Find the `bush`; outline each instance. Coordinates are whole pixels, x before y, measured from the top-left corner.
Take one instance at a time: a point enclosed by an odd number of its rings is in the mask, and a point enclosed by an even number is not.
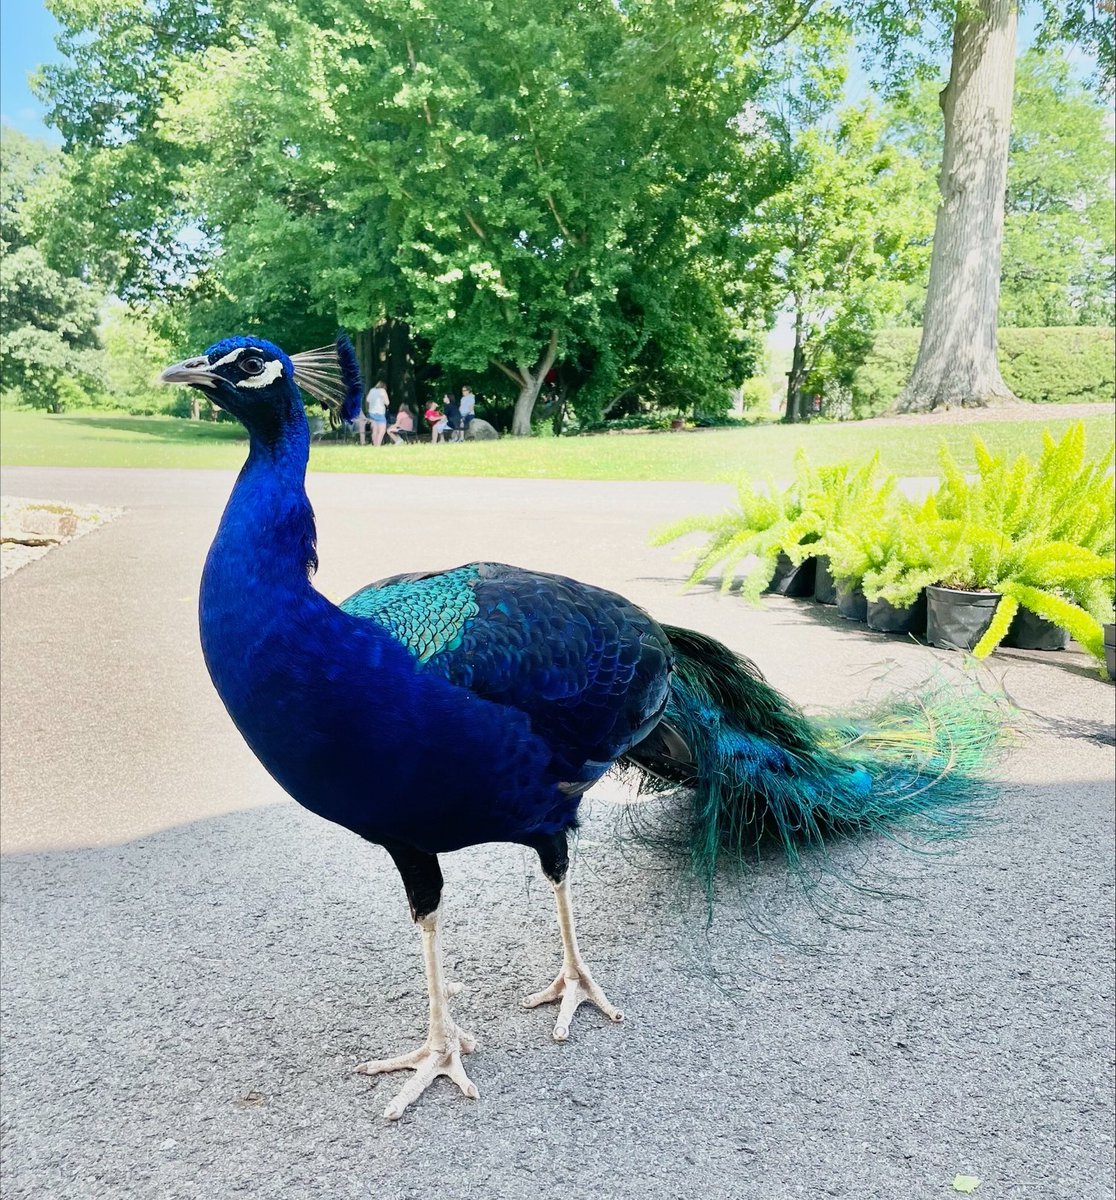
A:
[[[1039,328],[1004,328],[999,331],[1000,366],[1005,380],[1022,401],[1052,403],[1111,402],[1116,388],[1114,361],[1116,354],[1116,330],[1104,327],[1076,326]],[[855,417],[876,416],[890,408],[906,383],[916,359],[921,332],[920,328],[881,330],[862,367],[855,374],[852,385],[852,407]]]

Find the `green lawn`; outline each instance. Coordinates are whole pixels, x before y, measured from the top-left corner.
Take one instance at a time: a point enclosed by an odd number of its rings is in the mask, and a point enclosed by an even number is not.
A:
[[[372,448],[328,442],[313,447],[310,468],[319,471],[621,480],[730,480],[742,471],[788,477],[796,450],[803,447],[817,464],[862,456],[878,448],[887,468],[905,476],[935,474],[937,447],[944,439],[964,466],[972,466],[971,435],[977,432],[994,451],[1038,450],[1043,426],[1059,437],[1072,421],[1057,419],[985,422],[957,425],[881,425],[872,422],[798,426],[771,425],[679,433],[636,433],[560,439],[545,438],[453,445]],[[53,415],[27,410],[6,410],[0,413],[0,461],[3,465],[204,468],[237,468],[245,457],[246,440],[238,425],[98,413]],[[1113,435],[1111,410],[1085,417],[1091,448],[1100,450]]]

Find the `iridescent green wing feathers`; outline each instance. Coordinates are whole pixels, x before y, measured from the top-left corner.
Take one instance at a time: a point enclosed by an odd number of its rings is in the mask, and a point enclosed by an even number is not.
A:
[[[467,622],[479,612],[472,584],[478,575],[475,567],[467,566],[440,573],[395,576],[368,586],[343,601],[340,608],[351,615],[372,620],[387,629],[423,663],[443,651],[452,651],[458,647]]]

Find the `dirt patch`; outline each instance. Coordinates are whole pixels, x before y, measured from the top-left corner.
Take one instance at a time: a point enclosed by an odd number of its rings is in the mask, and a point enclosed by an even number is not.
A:
[[[879,425],[950,425],[980,422],[1010,422],[1050,420],[1061,418],[1079,418],[1106,414],[1116,417],[1116,405],[1091,403],[1067,404],[1040,404],[1020,402],[993,407],[940,409],[929,413],[879,416],[871,419],[872,424]]]

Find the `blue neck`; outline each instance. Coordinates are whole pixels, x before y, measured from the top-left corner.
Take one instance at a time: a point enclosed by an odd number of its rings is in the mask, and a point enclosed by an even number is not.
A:
[[[267,437],[250,430],[250,452],[234,486],[208,557],[203,578],[203,620],[208,600],[217,608],[235,605],[243,610],[265,603],[271,608],[288,589],[298,593],[312,593],[308,579],[317,566],[315,518],[305,491],[305,475],[309,453],[309,430],[301,410]]]

